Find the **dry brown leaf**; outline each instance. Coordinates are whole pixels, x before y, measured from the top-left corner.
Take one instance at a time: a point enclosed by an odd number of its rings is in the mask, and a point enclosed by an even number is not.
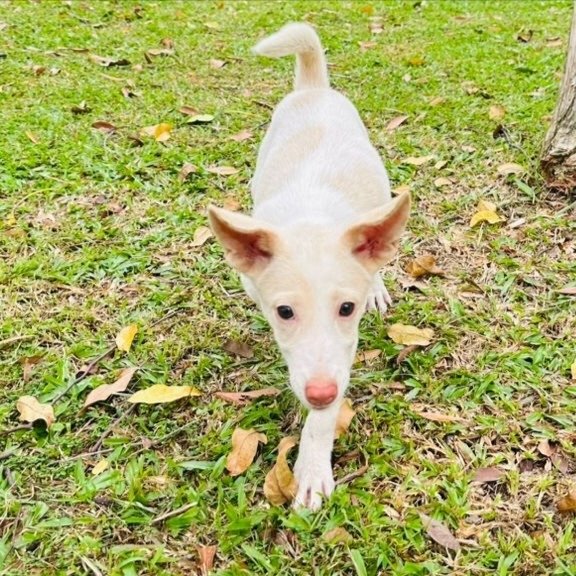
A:
[[[196,173],[198,169],[196,165],[186,162],[182,167],[179,173],[178,178],[180,182],[184,182],[190,174]]]
[[[257,432],[253,429],[246,430],[241,428],[236,428],[232,435],[232,451],[228,456],[226,462],[226,468],[232,476],[237,476],[247,470],[255,458],[259,443],[267,444],[267,437],[263,434]]]
[[[280,442],[278,448],[278,455],[276,463],[267,475],[265,479],[264,488],[264,494],[268,501],[275,505],[281,505],[294,499],[297,489],[297,483],[293,474],[288,465],[287,458],[287,454],[297,443],[296,438],[292,437],[285,437]]]
[[[240,171],[232,166],[208,166],[205,171],[222,176],[228,176],[236,174]]]
[[[460,550],[460,544],[447,526],[423,513],[419,513],[420,518],[427,533],[433,540],[442,546],[455,551]]]
[[[504,118],[506,113],[505,109],[503,106],[499,105],[492,105],[489,109],[489,118],[493,120],[500,120]]]
[[[438,422],[443,423],[462,422],[465,420],[458,416],[446,414],[436,411],[428,411],[412,409],[414,414],[423,418],[430,421]]]
[[[128,398],[128,402],[133,403],[154,404],[167,403],[188,397],[202,395],[198,390],[190,386],[169,386],[161,384],[156,384],[135,393]]]
[[[179,112],[185,115],[192,116],[197,115],[199,114],[198,110],[195,109],[189,106],[183,105],[185,106],[183,106],[179,108]]]
[[[552,37],[546,39],[546,46],[551,47],[560,47],[564,44],[562,38],[558,37]]]
[[[501,469],[495,467],[477,468],[472,482],[483,484],[481,483],[493,482],[497,481],[505,475],[505,471]]]
[[[552,456],[555,450],[550,444],[548,439],[542,439],[539,443],[537,447],[537,450],[543,455],[549,458]]]
[[[443,270],[436,266],[436,257],[429,254],[426,254],[419,256],[406,265],[406,271],[415,278],[421,277],[427,275],[445,275]]]
[[[234,340],[228,340],[222,345],[223,349],[231,354],[239,356],[244,358],[249,359],[253,358],[254,353],[251,347],[247,343]]]
[[[20,415],[20,420],[30,423],[33,423],[39,420],[42,421],[49,427],[54,423],[55,419],[53,408],[50,404],[42,404],[34,396],[21,396],[16,403],[16,407]]]
[[[190,246],[197,247],[202,246],[209,239],[213,237],[213,234],[210,228],[205,226],[201,226],[195,230],[193,239]]]
[[[109,466],[109,461],[106,459],[102,459],[104,460],[101,460],[93,467],[91,472],[92,476],[96,476],[104,472]]]
[[[431,329],[420,329],[413,326],[401,324],[394,324],[388,327],[387,335],[397,344],[426,346],[429,345],[434,336],[434,331]]]
[[[129,99],[130,98],[139,97],[141,94],[135,91],[131,88],[127,86],[121,87],[121,91],[124,97]]]
[[[377,42],[373,41],[360,41],[359,44],[361,51],[364,52],[377,46]]]
[[[567,494],[558,500],[556,505],[559,512],[563,513],[574,512],[576,511],[576,488],[572,487]]]
[[[520,42],[525,43],[529,43],[532,39],[534,31],[531,29],[525,30],[527,29],[522,29],[518,34],[516,39]]]
[[[20,360],[23,370],[23,381],[28,382],[32,374],[34,367],[44,358],[40,355],[35,355],[30,357],[25,357]]]
[[[386,131],[391,132],[395,130],[400,126],[405,123],[409,116],[405,115],[401,115],[396,117],[391,120],[390,120],[385,129]]]
[[[365,363],[375,359],[381,355],[382,351],[379,349],[372,349],[374,350],[362,351],[358,352],[355,359],[355,362],[361,362]]]
[[[565,295],[572,296],[576,296],[576,287],[567,286],[557,291],[559,292],[558,293]]]
[[[250,401],[262,397],[274,397],[282,393],[279,389],[272,387],[262,388],[264,389],[236,392],[216,392],[215,396],[223,400],[239,406],[247,404]]]
[[[495,204],[484,200],[481,200],[478,204],[476,213],[471,217],[470,223],[470,227],[473,227],[482,222],[487,222],[493,224],[500,222],[503,220],[497,213]]]
[[[411,346],[407,346],[400,351],[396,359],[396,364],[399,365],[413,352],[419,349],[421,347],[417,345],[409,345]]]
[[[196,548],[199,558],[199,564],[200,572],[201,576],[208,576],[211,571],[213,567],[215,555],[218,547],[214,545],[208,546],[197,545]]]
[[[434,155],[426,155],[428,156],[416,157],[411,157],[405,158],[402,162],[402,163],[417,166],[421,166],[429,162],[434,159]]]
[[[156,57],[166,57],[173,56],[175,52],[172,48],[161,48],[159,49],[151,49],[147,50],[144,54],[145,58],[148,63],[152,63],[153,59]]]
[[[89,393],[84,403],[84,409],[98,402],[107,400],[111,395],[120,393],[125,391],[138,368],[136,367],[131,367],[123,370],[118,378],[114,383],[102,385],[96,388]]]
[[[521,165],[514,163],[505,163],[497,167],[497,172],[502,175],[506,176],[512,174],[520,175],[526,171]]]
[[[231,139],[238,142],[244,141],[252,138],[253,137],[253,133],[247,130],[243,130],[238,133],[231,136],[230,139]]]
[[[117,66],[118,67],[128,66],[132,63],[126,59],[115,59],[111,58],[103,57],[93,54],[89,54],[88,57],[91,61],[101,66],[106,67],[113,67]]]
[[[231,196],[224,199],[222,206],[226,209],[230,211],[236,211],[240,210],[241,206],[237,199]]]
[[[84,100],[80,104],[72,106],[70,110],[71,110],[72,113],[77,115],[84,114],[91,112],[91,109]]]
[[[329,543],[334,544],[342,543],[344,544],[348,544],[353,542],[353,537],[348,531],[341,527],[337,527],[325,532],[322,536],[322,540]]]
[[[97,121],[93,123],[92,122],[92,127],[102,132],[107,133],[112,133],[116,131],[117,127],[114,125],[108,122],[104,121]]]
[[[117,335],[115,341],[118,349],[122,351],[128,352],[130,349],[135,336],[138,330],[138,326],[136,324],[132,324],[125,327],[123,327]]]
[[[215,69],[220,69],[224,67],[227,63],[226,61],[218,59],[211,59],[210,62],[210,66]]]
[[[434,185],[438,188],[439,188],[452,185],[454,182],[450,178],[444,177],[439,177],[434,180]]]
[[[337,439],[344,433],[348,430],[351,422],[356,413],[352,407],[352,403],[350,399],[346,398],[342,401],[338,415],[334,434],[334,438]]]
[[[145,127],[141,129],[141,135],[149,136],[153,137],[156,141],[161,142],[165,142],[170,138],[170,134],[173,128],[171,124],[165,123],[161,123],[156,125]]]

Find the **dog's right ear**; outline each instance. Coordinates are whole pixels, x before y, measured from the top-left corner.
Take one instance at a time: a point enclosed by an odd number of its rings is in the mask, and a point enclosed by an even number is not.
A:
[[[208,215],[211,229],[222,246],[227,260],[238,272],[248,275],[252,275],[261,271],[271,260],[276,250],[278,239],[277,234],[265,224],[245,215],[212,206],[208,207]]]

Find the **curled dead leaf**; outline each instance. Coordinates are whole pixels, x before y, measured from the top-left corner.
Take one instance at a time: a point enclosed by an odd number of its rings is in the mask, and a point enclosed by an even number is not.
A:
[[[190,246],[197,247],[204,245],[208,239],[212,238],[213,236],[211,229],[205,226],[201,226],[195,230],[193,239]]]
[[[576,488],[572,487],[567,494],[558,500],[556,505],[559,512],[563,513],[576,512]]]
[[[32,423],[39,421],[43,421],[48,428],[55,422],[55,417],[53,407],[49,404],[42,404],[34,396],[21,396],[16,403],[16,407],[20,415],[20,420],[25,422]]]
[[[241,428],[236,428],[232,435],[232,452],[227,456],[226,469],[234,476],[244,473],[252,463],[256,455],[259,443],[267,444],[267,437],[263,434],[258,432],[253,429],[246,430]]]
[[[130,349],[135,336],[138,330],[138,326],[136,324],[132,324],[125,327],[123,327],[117,335],[115,341],[118,349],[122,351],[128,352]]]
[[[161,384],[156,384],[135,393],[128,398],[128,402],[135,404],[139,403],[148,404],[156,404],[172,402],[186,397],[197,396],[201,394],[198,390],[190,386],[169,386]]]
[[[386,131],[391,132],[392,132],[405,123],[409,116],[405,115],[401,115],[396,117],[391,120],[390,120],[385,129]]]
[[[296,438],[292,437],[285,437],[280,442],[278,448],[278,455],[276,463],[267,475],[265,479],[264,488],[264,494],[268,501],[277,506],[290,502],[294,499],[297,489],[297,482],[287,462],[287,454],[297,443]]]
[[[197,172],[197,168],[198,167],[193,164],[186,162],[182,167],[179,173],[178,178],[180,182],[184,182],[190,174],[196,173]]]
[[[482,483],[495,482],[501,479],[505,475],[505,471],[501,469],[495,467],[477,468],[472,482],[482,484]]]
[[[351,422],[356,413],[352,407],[352,403],[350,399],[346,398],[342,401],[338,415],[335,428],[334,437],[336,440],[344,433],[348,430]]]
[[[113,383],[99,386],[89,393],[84,403],[84,409],[98,402],[106,401],[111,395],[120,393],[125,391],[138,368],[136,367],[131,367],[123,370],[117,380]]]
[[[406,271],[415,278],[427,275],[445,275],[444,271],[437,266],[436,265],[436,257],[429,254],[424,254],[409,262],[406,267]]]
[[[121,67],[128,66],[132,63],[128,60],[123,58],[119,59],[110,58],[106,57],[102,57],[94,54],[88,54],[88,58],[93,62],[103,67]]]
[[[222,345],[223,349],[231,354],[242,357],[243,358],[250,359],[254,357],[254,353],[251,347],[247,343],[236,340],[228,340]]]
[[[428,328],[424,329],[420,329],[414,326],[401,324],[400,323],[389,326],[387,333],[390,338],[397,344],[426,346],[429,345],[434,336],[434,331]]]
[[[108,122],[104,121],[97,121],[93,123],[92,122],[92,127],[102,132],[107,133],[112,133],[116,131],[117,127],[114,125]]]
[[[41,355],[33,355],[35,356],[25,357],[20,360],[23,371],[23,382],[28,382],[29,381],[35,366],[42,360],[43,356]]]
[[[427,533],[433,540],[442,546],[455,551],[460,550],[460,544],[448,527],[439,521],[432,518],[423,513],[419,513],[420,518]]]
[[[322,540],[329,543],[333,544],[337,544],[341,543],[345,544],[349,544],[353,542],[353,537],[348,531],[341,527],[337,527],[325,532],[322,536]]]

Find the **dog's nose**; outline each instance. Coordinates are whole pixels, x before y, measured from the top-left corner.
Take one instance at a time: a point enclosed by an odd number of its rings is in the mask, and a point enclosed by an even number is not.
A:
[[[336,399],[338,392],[337,384],[334,380],[323,378],[312,378],[306,383],[305,392],[305,397],[312,406],[316,408],[324,408],[328,406]]]

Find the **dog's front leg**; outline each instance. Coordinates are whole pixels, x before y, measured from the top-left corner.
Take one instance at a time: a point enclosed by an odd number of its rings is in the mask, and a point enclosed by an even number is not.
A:
[[[322,496],[329,496],[334,490],[334,482],[331,461],[331,456],[333,445],[336,421],[340,406],[340,402],[335,402],[324,410],[310,410],[302,432],[298,457],[294,469],[298,487],[297,493],[294,503],[294,507],[305,507],[315,510],[321,506]]]
[[[367,304],[367,310],[379,310],[381,314],[384,314],[392,303],[392,300],[383,282],[380,272],[376,272],[373,279],[373,283],[368,295]]]

